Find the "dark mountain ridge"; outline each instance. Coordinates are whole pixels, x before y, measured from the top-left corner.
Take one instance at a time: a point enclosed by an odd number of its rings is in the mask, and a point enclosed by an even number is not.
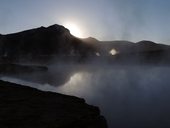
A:
[[[28,30],[21,32],[12,34],[2,35],[1,34],[0,43],[0,57],[8,58],[13,59],[18,59],[24,57],[28,58],[30,57],[31,58],[39,56],[49,56],[47,57],[54,56],[71,56],[69,55],[75,56],[73,55],[82,56],[86,56],[93,50],[88,46],[83,44],[81,40],[71,35],[68,29],[64,28],[63,26],[57,25],[53,25],[46,28],[44,27]]]
[[[53,58],[57,58],[63,60],[73,60],[80,61],[85,60],[88,58],[98,59],[103,58],[103,56],[107,59],[111,59],[115,61],[121,61],[126,62],[128,59],[133,60],[147,61],[151,59],[151,60],[159,62],[161,60],[166,61],[168,64],[170,61],[170,46],[156,43],[149,41],[144,40],[136,43],[131,42],[127,41],[99,41],[95,38],[91,37],[85,39],[77,38],[70,34],[70,31],[63,26],[57,25],[53,25],[48,27],[42,27],[24,31],[16,33],[4,35],[0,35],[0,62],[16,62],[23,59],[28,60],[26,61],[39,60],[37,61],[43,60],[48,61]],[[114,56],[109,53],[113,49],[117,52]]]

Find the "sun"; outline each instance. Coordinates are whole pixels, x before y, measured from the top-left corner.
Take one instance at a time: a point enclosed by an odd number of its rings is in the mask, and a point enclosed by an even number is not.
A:
[[[72,23],[67,23],[63,25],[65,26],[65,27],[69,29],[71,34],[77,37],[82,37],[82,33],[80,29],[76,24]]]

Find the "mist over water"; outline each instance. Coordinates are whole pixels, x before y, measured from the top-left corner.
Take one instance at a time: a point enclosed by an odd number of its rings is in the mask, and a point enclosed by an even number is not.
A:
[[[169,85],[170,83],[169,78],[170,68],[166,67],[159,67],[141,66],[127,67],[118,66],[110,68],[112,67],[100,69],[94,72],[88,73],[90,72],[81,72],[74,74],[71,78],[69,82],[64,85],[60,87],[56,90],[65,94],[74,95],[85,98],[88,103],[99,106],[103,115],[105,116],[108,122],[110,128],[117,127],[123,128],[136,127],[165,127],[169,126],[170,113],[169,109],[170,105],[169,94],[170,89]]]
[[[81,65],[67,64],[65,65],[55,65],[49,66],[49,70],[52,72],[53,78],[57,81],[53,83],[58,83],[59,77],[59,73],[63,77],[69,77],[59,86],[54,85],[47,83],[36,83],[22,81],[18,76],[17,79],[6,77],[1,77],[1,79],[37,88],[46,91],[51,91],[71,95],[77,96],[83,98],[90,104],[94,105],[99,106],[102,114],[106,117],[109,127],[110,128],[133,128],[148,128],[153,127],[155,128],[170,127],[170,122],[169,124],[170,116],[170,92],[169,94],[170,89],[169,84],[170,86],[170,68],[165,66],[137,65],[126,66],[126,65],[95,64]]]

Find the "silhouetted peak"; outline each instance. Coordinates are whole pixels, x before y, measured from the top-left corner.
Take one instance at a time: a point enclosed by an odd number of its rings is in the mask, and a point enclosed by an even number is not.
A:
[[[141,51],[141,50],[146,51],[156,51],[168,48],[168,47],[165,46],[160,44],[155,43],[151,41],[148,41],[145,40],[141,41],[137,43],[136,44],[138,50]]]
[[[86,42],[98,42],[98,40],[97,39],[92,37],[90,37],[82,39]]]
[[[53,25],[52,25],[48,27],[47,28],[47,29],[56,31],[61,32],[69,32],[70,34],[70,31],[68,29],[61,25],[55,24]]]
[[[60,35],[66,33],[70,34],[70,31],[68,29],[61,25],[53,24],[55,25],[53,25],[46,27],[43,26],[27,30],[26,30],[19,32],[8,34],[5,35],[8,36],[14,36],[23,37],[23,35],[28,37],[34,35],[40,34],[39,36],[44,33],[46,35],[50,35],[50,34],[52,35],[57,34],[55,35]],[[1,38],[1,34],[0,36]]]
[[[98,41],[96,38],[92,37],[89,37],[86,39]]]
[[[52,25],[51,25],[46,28],[51,29],[62,29],[60,28],[64,29],[64,26],[56,24]]]
[[[137,44],[142,45],[151,45],[149,46],[154,45],[155,45],[157,44],[151,41],[146,40],[142,40],[142,41],[137,42]]]

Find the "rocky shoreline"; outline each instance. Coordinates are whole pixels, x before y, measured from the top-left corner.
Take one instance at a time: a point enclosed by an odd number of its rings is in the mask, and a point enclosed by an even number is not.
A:
[[[93,106],[86,104],[84,99],[78,98],[73,96],[69,96],[57,93],[47,92],[45,92],[29,87],[2,81],[0,81],[0,127],[3,128],[107,128],[107,124],[105,119],[104,117],[100,115],[100,111],[98,107]]]

